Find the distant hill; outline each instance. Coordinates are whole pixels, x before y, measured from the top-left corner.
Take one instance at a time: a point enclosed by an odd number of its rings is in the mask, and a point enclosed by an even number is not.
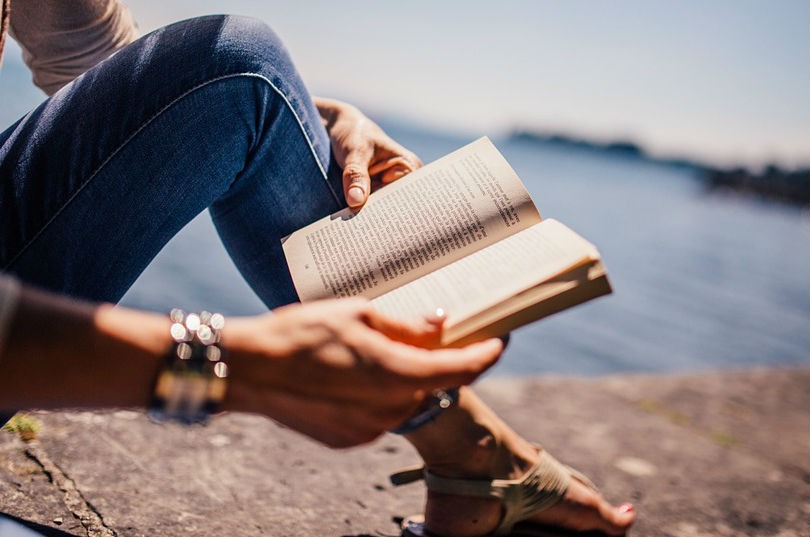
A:
[[[723,169],[685,158],[666,158],[651,156],[638,144],[629,140],[600,141],[559,133],[522,130],[514,130],[509,136],[510,140],[598,152],[607,155],[623,158],[638,159],[683,168],[690,168],[696,171],[708,190],[732,190],[792,204],[810,204],[810,167],[796,170],[786,170],[774,165],[769,165],[760,172],[756,172],[740,167],[727,169]]]
[[[646,152],[640,146],[633,142],[627,141],[598,142],[583,138],[557,133],[543,133],[520,130],[515,130],[510,135],[510,140],[536,142],[551,145],[580,149],[592,150],[642,158],[647,158]]]
[[[763,197],[789,203],[805,205],[810,204],[810,169],[784,170],[772,164],[757,174],[743,168],[726,170],[712,169],[706,169],[703,174],[707,187],[712,190],[729,189],[749,193]]]

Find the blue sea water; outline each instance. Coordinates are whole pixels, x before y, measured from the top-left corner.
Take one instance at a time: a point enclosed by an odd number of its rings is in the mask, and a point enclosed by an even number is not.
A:
[[[734,195],[705,192],[694,171],[639,159],[531,142],[493,139],[526,184],[542,215],[563,221],[599,246],[608,270],[615,293],[515,331],[506,354],[493,373],[504,375],[551,373],[590,375],[635,371],[663,372],[781,364],[810,364],[810,210]],[[126,305],[160,311],[176,306],[213,309],[229,314],[252,314],[266,310],[242,279],[219,242],[207,213],[203,213],[172,239],[122,300]],[[486,133],[455,135],[433,132],[382,119],[381,124],[396,138],[428,162]],[[0,75],[0,129],[5,128],[42,98],[26,81],[29,75],[19,64],[9,62]]]

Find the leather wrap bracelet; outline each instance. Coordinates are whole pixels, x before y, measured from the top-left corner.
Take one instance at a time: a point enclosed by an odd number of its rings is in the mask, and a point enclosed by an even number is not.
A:
[[[437,416],[457,403],[459,396],[459,388],[456,387],[444,390],[436,390],[432,394],[425,402],[419,412],[407,420],[398,427],[390,431],[395,434],[403,435],[414,431],[434,420]]]
[[[226,394],[226,381],[229,372],[224,349],[220,343],[221,333],[225,320],[221,314],[203,311],[199,314],[185,312],[179,309],[174,309],[170,312],[172,345],[168,351],[163,366],[156,379],[153,397],[149,410],[149,416],[156,421],[176,421],[186,424],[206,423],[212,414],[217,412]]]

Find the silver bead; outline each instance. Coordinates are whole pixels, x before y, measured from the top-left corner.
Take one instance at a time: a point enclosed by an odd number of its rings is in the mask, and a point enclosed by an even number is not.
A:
[[[190,331],[195,332],[199,329],[200,325],[200,317],[196,314],[193,313],[186,316],[185,321],[185,325]]]
[[[183,323],[186,314],[184,310],[177,308],[173,308],[170,312],[169,316],[171,321],[175,323]]]
[[[171,325],[170,331],[171,335],[176,342],[182,342],[191,340],[190,334],[184,325],[180,323],[175,323]]]
[[[212,331],[208,325],[202,324],[197,331],[197,336],[201,342],[205,345],[210,345],[215,342],[215,335]]]
[[[187,343],[183,342],[183,343],[178,344],[176,351],[178,357],[183,360],[188,360],[192,355],[192,347]]]
[[[224,362],[220,361],[214,365],[214,371],[215,375],[219,378],[226,378],[229,373],[228,365]]]
[[[218,362],[221,358],[221,351],[217,346],[211,345],[206,348],[206,356],[209,361],[214,362]]]
[[[225,324],[225,319],[223,315],[219,313],[215,313],[211,315],[211,318],[209,324],[213,330],[217,331],[222,330]]]

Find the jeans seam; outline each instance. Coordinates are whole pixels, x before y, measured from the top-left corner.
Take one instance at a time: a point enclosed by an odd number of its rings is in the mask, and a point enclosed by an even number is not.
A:
[[[37,232],[34,236],[29,239],[15,256],[10,259],[2,270],[7,270],[23,255],[30,245],[36,241],[54,221],[71,203],[93,180],[108,163],[113,158],[145,128],[158,117],[187,96],[204,87],[222,80],[239,77],[256,78],[267,83],[277,95],[281,97],[297,122],[298,126],[308,145],[326,186],[336,201],[340,206],[340,201],[337,194],[329,183],[328,176],[324,165],[320,160],[311,139],[308,135],[301,119],[284,93],[267,77],[258,73],[246,72],[239,72],[219,76],[193,86],[173,99],[149,117],[122,142],[89,174],[87,178],[59,208]]]

